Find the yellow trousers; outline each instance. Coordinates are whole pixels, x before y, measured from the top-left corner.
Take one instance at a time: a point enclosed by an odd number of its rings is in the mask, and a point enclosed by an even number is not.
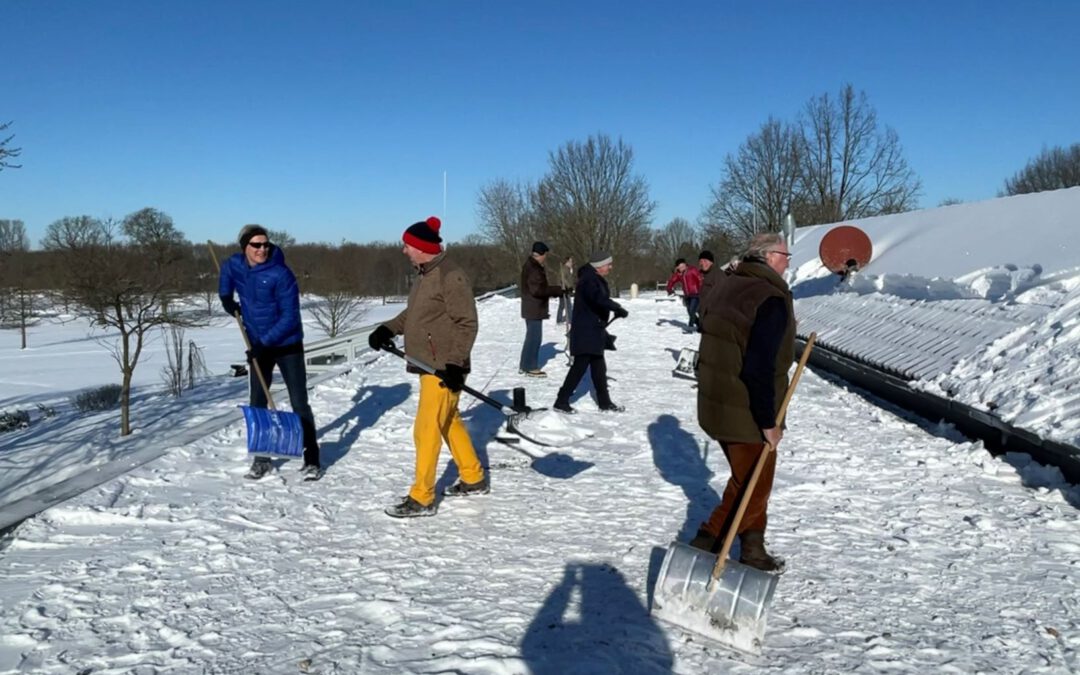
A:
[[[460,393],[455,393],[443,386],[441,380],[434,375],[424,374],[420,376],[420,400],[414,424],[414,439],[416,450],[415,482],[408,495],[421,504],[430,505],[435,499],[436,473],[440,451],[445,439],[463,482],[472,483],[482,480],[484,476],[482,468],[458,409]]]

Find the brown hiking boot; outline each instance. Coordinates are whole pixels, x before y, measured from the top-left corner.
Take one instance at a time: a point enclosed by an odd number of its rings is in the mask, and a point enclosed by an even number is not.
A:
[[[765,548],[763,531],[746,531],[740,534],[741,548],[740,563],[768,572],[780,571],[785,567],[782,559],[775,558],[768,553]]]
[[[711,553],[716,545],[717,538],[705,529],[699,528],[695,537],[689,542],[689,546],[695,548]]]

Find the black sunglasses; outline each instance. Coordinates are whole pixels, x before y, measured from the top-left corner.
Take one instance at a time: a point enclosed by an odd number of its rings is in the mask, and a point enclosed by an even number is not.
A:
[[[268,242],[249,242],[249,246],[255,249],[261,249],[265,248],[268,249],[272,247],[272,243]]]

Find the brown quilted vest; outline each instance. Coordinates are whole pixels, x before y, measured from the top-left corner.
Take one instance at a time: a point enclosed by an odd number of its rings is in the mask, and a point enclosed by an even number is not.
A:
[[[795,323],[791,293],[785,281],[764,263],[743,261],[731,275],[717,275],[710,291],[703,299],[699,310],[702,326],[698,368],[698,420],[703,430],[717,441],[752,443],[762,442],[763,438],[750,410],[748,390],[739,376],[752,325],[761,304],[770,297],[780,297],[784,299],[788,314],[787,326],[777,357],[774,384],[777,413],[788,385],[788,372],[794,357]]]

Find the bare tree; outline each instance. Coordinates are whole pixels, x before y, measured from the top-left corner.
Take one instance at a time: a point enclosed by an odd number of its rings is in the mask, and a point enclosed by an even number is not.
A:
[[[653,246],[659,263],[665,266],[670,266],[677,258],[685,258],[690,259],[700,251],[697,233],[688,220],[677,217],[672,220],[665,226],[653,234]]]
[[[193,252],[190,244],[176,227],[173,220],[168,214],[156,209],[148,207],[125,216],[120,225],[120,230],[126,238],[128,247],[139,252],[145,264],[156,268],[163,281],[174,291],[193,291],[193,271],[190,264]],[[105,221],[105,231],[111,231],[111,221]]]
[[[523,255],[520,250],[509,251],[505,248],[488,242],[479,234],[471,234],[461,241],[452,245],[453,255],[458,263],[467,271],[475,293],[481,293],[517,284],[519,278]]]
[[[0,219],[0,256],[6,253],[18,251],[25,251],[30,248],[30,244],[23,221],[19,220]]]
[[[45,239],[59,257],[63,276],[60,294],[76,313],[89,321],[91,325],[119,332],[118,340],[111,344],[113,355],[121,369],[121,436],[131,433],[130,397],[132,376],[139,362],[145,343],[154,330],[168,326],[192,326],[201,323],[193,317],[169,310],[170,301],[179,294],[170,283],[172,270],[150,263],[142,247],[115,243],[110,245],[102,243],[101,232],[76,219],[62,219],[53,224],[78,222],[79,226],[70,229],[50,226]],[[168,267],[176,264],[174,259],[166,259],[162,264]]]
[[[542,236],[531,203],[532,188],[519,184],[512,184],[504,180],[496,180],[482,188],[478,198],[479,230],[486,240],[500,247],[508,254],[516,259],[528,253],[532,242]]]
[[[122,231],[130,243],[149,249],[179,245],[185,246],[189,245],[182,234],[177,230],[171,217],[156,209],[147,207],[130,214],[123,219],[121,226]]]
[[[323,294],[323,302],[314,304],[310,307],[309,311],[316,322],[326,333],[328,337],[333,338],[359,325],[361,321],[367,312],[367,308],[362,298],[358,297],[354,291],[339,289]]]
[[[41,241],[42,248],[49,251],[71,251],[89,247],[106,246],[110,238],[108,229],[101,220],[84,215],[73,217],[65,217],[53,222],[47,227],[45,235]]]
[[[11,160],[17,157],[21,154],[21,148],[12,147],[10,144],[14,137],[14,133],[6,136],[3,135],[11,125],[11,121],[4,123],[0,123],[0,171],[6,168],[21,168],[20,164],[14,164]]]
[[[0,289],[0,328],[19,329],[21,338],[21,349],[26,349],[28,345],[28,328],[34,325],[38,322],[41,307],[35,293],[23,284],[17,284]]]
[[[317,260],[305,285],[305,290],[322,296],[322,300],[310,304],[308,310],[319,326],[332,338],[358,325],[367,309],[360,295],[361,266],[354,263],[356,251],[351,247],[332,248],[326,245],[307,246],[296,248],[298,267],[306,267],[305,259]]]
[[[184,328],[176,325],[162,327],[167,363],[161,368],[161,376],[168,392],[175,397],[180,397],[183,391],[185,379],[184,346]]]
[[[21,220],[0,219],[0,328],[21,328],[22,349],[27,347],[27,338],[26,327],[34,316],[33,296],[29,292],[26,284],[25,265],[29,243],[24,224]]]
[[[1029,193],[1066,188],[1080,185],[1080,142],[1065,148],[1058,146],[1049,149],[1045,149],[1011,178],[1005,181],[1003,196]]]
[[[709,250],[714,254],[715,263],[722,266],[736,257],[741,255],[745,250],[747,242],[736,239],[729,230],[710,229],[706,232],[702,247]]]
[[[798,128],[770,117],[757,132],[746,139],[735,155],[728,155],[724,161],[723,175],[718,185],[712,188],[712,199],[703,216],[703,234],[706,239],[718,237],[720,231],[732,232],[736,239],[745,241],[760,231],[778,231],[786,215],[791,212],[799,196],[800,160],[800,133]]]
[[[291,248],[296,245],[296,238],[284,230],[276,230],[267,228],[268,238],[275,246],[285,249]]]
[[[649,198],[647,184],[643,176],[633,174],[633,149],[621,140],[613,141],[608,136],[601,134],[582,142],[570,141],[549,155],[549,171],[538,183],[531,200],[535,216],[542,225],[543,235],[553,250],[564,256],[569,255],[584,261],[591,252],[604,249],[619,259],[638,255],[647,249],[651,241],[650,221],[656,205]],[[617,286],[619,272],[617,267],[614,273]]]
[[[875,109],[869,104],[865,92],[857,93],[849,83],[844,86],[836,100],[825,93],[807,103],[803,117],[800,144],[800,198],[793,209],[798,223],[805,225],[838,222],[844,220],[905,211],[914,208],[921,184],[903,157],[898,135],[890,128],[880,129]]]

